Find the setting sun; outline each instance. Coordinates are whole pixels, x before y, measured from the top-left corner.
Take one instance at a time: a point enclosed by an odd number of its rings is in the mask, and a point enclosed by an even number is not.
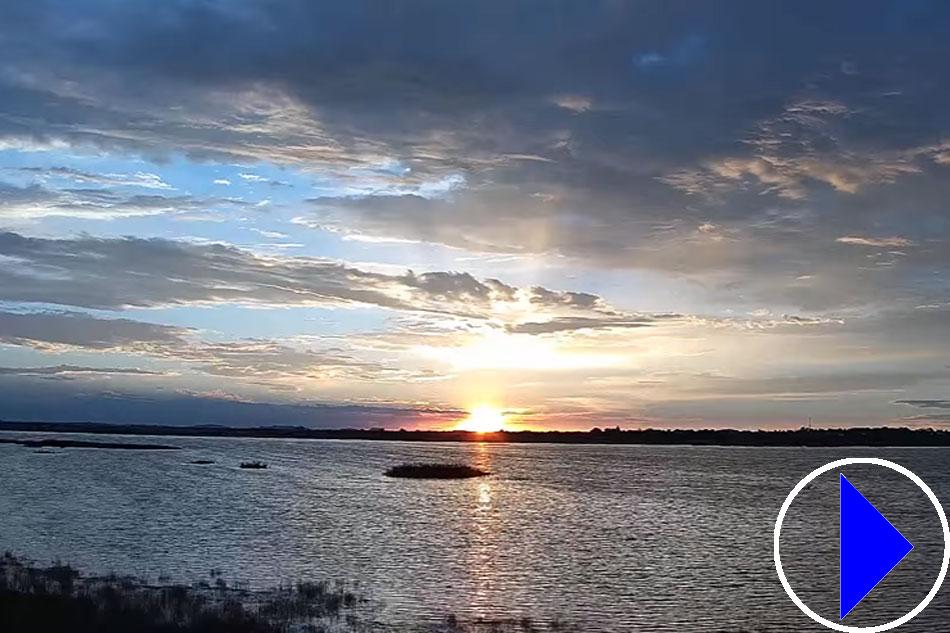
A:
[[[479,405],[471,410],[468,417],[459,424],[457,429],[481,433],[485,433],[496,432],[502,430],[506,419],[504,411],[493,406],[489,405]]]

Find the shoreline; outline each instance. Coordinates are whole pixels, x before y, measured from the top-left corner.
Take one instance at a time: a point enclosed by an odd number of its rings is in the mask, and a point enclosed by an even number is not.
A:
[[[304,427],[261,426],[255,427],[139,425],[121,425],[97,423],[61,423],[0,421],[0,431],[16,432],[169,437],[227,437],[231,438],[347,440],[484,443],[615,445],[649,445],[782,447],[950,447],[950,431],[896,427],[869,427],[838,429],[750,430],[673,430],[651,429],[623,430],[618,428],[583,431],[503,431],[487,433],[460,431],[362,429],[311,429]]]

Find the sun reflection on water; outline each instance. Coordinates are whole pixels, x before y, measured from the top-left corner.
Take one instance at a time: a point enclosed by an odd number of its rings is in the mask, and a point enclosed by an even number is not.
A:
[[[473,507],[472,518],[474,529],[471,534],[471,546],[469,552],[469,568],[475,589],[471,603],[472,611],[482,617],[488,617],[490,608],[498,549],[498,538],[499,518],[497,509],[493,503],[494,491],[491,476],[477,479],[473,489],[476,501]],[[485,471],[492,472],[492,446],[487,443],[478,443],[473,458],[474,464]]]

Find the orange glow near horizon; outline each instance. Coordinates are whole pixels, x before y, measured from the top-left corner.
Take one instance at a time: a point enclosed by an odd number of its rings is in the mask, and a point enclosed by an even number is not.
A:
[[[507,417],[503,410],[491,405],[483,404],[475,407],[470,410],[468,417],[455,427],[458,430],[462,430],[480,433],[490,433],[503,430]]]

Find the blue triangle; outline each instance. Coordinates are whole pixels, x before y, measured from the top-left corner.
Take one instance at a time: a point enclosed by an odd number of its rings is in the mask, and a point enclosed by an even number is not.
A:
[[[840,474],[840,618],[843,619],[914,547],[844,476]]]

